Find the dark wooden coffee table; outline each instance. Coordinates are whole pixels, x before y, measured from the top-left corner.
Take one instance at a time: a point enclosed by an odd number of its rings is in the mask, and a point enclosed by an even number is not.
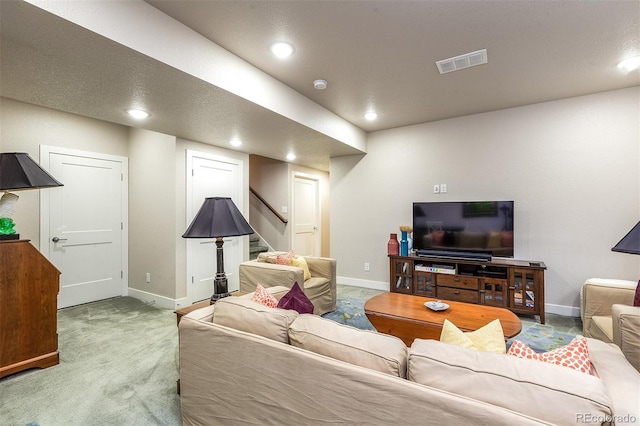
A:
[[[482,305],[442,300],[450,306],[446,311],[433,311],[424,306],[425,302],[438,300],[431,298],[388,292],[373,297],[367,300],[364,305],[365,314],[377,331],[398,337],[404,341],[407,346],[411,345],[416,338],[439,340],[445,318],[447,319],[464,332],[474,331],[495,319],[499,319],[506,339],[515,336],[521,331],[522,325],[520,320],[514,313],[507,309]]]

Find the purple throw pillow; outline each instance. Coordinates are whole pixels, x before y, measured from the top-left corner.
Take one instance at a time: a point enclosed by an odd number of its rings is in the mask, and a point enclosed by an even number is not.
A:
[[[278,308],[294,310],[301,314],[307,313],[312,314],[315,307],[300,287],[296,281],[291,289],[280,299],[277,306]]]
[[[640,280],[638,281],[638,285],[636,288],[633,306],[640,306]]]

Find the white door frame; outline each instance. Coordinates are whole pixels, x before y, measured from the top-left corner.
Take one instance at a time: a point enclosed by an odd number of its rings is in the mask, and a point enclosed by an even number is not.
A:
[[[317,226],[315,244],[315,254],[319,257],[321,252],[322,218],[321,196],[320,185],[321,181],[320,176],[298,171],[293,171],[291,175],[291,180],[290,184],[291,188],[290,192],[291,196],[290,206],[292,206],[291,218],[290,245],[292,247],[294,246],[295,236],[296,212],[294,207],[295,205],[294,201],[295,193],[295,179],[300,178],[315,181],[316,183],[316,192],[315,196],[316,200],[316,212],[315,214],[317,222]]]
[[[50,170],[50,154],[56,154],[92,158],[108,161],[120,162],[122,165],[122,186],[121,203],[122,233],[121,238],[122,244],[121,248],[122,284],[121,295],[124,296],[128,295],[128,158],[126,157],[59,147],[44,145],[40,145],[40,164],[46,171]],[[50,212],[50,192],[46,190],[40,190],[40,252],[50,260],[50,244],[48,244],[50,233],[50,222],[49,218]]]

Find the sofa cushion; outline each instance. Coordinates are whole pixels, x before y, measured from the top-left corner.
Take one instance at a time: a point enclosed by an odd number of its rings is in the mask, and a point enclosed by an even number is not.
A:
[[[591,366],[586,339],[583,337],[579,336],[570,343],[555,349],[542,353],[537,353],[524,343],[515,339],[509,350],[508,354],[516,357],[541,361],[572,368],[578,371],[589,374],[591,371]]]
[[[640,417],[640,405],[639,400],[640,396],[640,374],[625,358],[620,348],[612,343],[608,343],[595,339],[588,338],[587,341],[590,357],[596,374],[606,384],[613,406],[614,413],[627,416],[629,423],[634,424]],[[616,422],[616,424],[625,424],[622,418],[619,418],[620,422]]]
[[[506,353],[506,347],[503,330],[500,323],[499,319],[494,320],[474,331],[470,332],[464,332],[445,318],[440,338],[441,342],[447,343],[475,350],[502,353]]]
[[[575,424],[577,413],[587,413],[594,417],[612,416],[612,405],[604,383],[597,377],[559,366],[495,353],[475,351],[432,340],[416,339],[409,350],[407,379],[429,386],[486,402],[541,419],[553,424]]]
[[[288,343],[288,328],[298,315],[297,311],[275,308],[271,308],[247,298],[237,297],[226,297],[216,302],[213,317],[213,323],[233,328],[239,330],[259,335],[279,342]]]
[[[277,305],[278,308],[287,309],[291,309],[301,314],[312,314],[314,310],[314,305],[304,293],[297,282],[295,282],[290,291],[281,298]]]
[[[337,323],[331,320],[308,314],[298,316],[289,329],[289,336],[291,345],[336,359],[396,376],[406,378],[407,352],[406,344],[396,337],[371,331],[358,329]]]
[[[612,316],[592,316],[591,321],[591,332],[594,337],[609,343],[613,341],[613,325]]]

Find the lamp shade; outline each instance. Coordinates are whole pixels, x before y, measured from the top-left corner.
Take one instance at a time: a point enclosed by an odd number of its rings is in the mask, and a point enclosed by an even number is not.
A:
[[[54,178],[37,163],[26,153],[0,153],[0,190],[12,191],[28,189],[34,189],[48,187],[64,186]]]
[[[640,255],[640,221],[611,249],[613,251]]]
[[[238,236],[255,233],[230,198],[226,197],[208,197],[204,202],[191,224],[182,236],[184,238],[212,238]]]

